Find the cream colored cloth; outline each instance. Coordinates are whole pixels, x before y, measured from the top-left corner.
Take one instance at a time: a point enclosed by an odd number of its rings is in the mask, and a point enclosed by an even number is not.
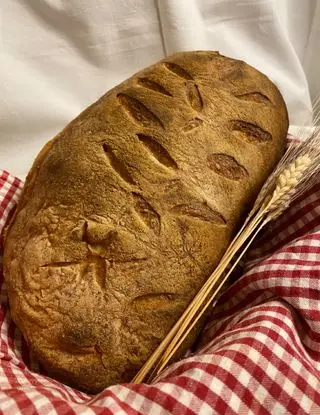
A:
[[[60,130],[83,109],[109,89],[136,71],[177,50],[200,49],[219,50],[222,54],[245,60],[265,73],[279,86],[288,104],[291,124],[299,124],[311,121],[311,105],[310,96],[315,97],[319,92],[320,1],[313,0],[2,0],[0,4],[0,167],[8,170],[15,175],[24,178],[35,156],[43,144]]]

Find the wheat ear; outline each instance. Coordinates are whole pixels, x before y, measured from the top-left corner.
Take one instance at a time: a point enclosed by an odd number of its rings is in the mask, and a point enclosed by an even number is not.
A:
[[[290,164],[279,176],[277,182],[276,187],[270,200],[266,202],[266,213],[268,213],[269,219],[274,219],[282,214],[283,212],[289,205],[292,200],[294,194],[297,190],[297,187],[301,180],[303,176],[311,165],[312,160],[308,154],[299,157]]]

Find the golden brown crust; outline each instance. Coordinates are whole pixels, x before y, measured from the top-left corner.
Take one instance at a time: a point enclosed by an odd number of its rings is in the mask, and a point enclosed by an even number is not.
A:
[[[14,222],[17,212],[22,209],[23,205],[28,199],[37,175],[37,172],[41,165],[43,160],[52,146],[53,140],[49,140],[43,147],[34,161],[33,165],[29,172],[27,176],[26,181],[20,200],[19,207],[15,206],[9,213],[9,217],[8,217],[5,225],[0,235],[0,252],[3,249],[7,233],[8,233],[12,223]]]
[[[28,176],[25,189],[5,242],[4,267],[13,318],[43,365],[58,379],[94,393],[111,384],[129,380],[163,338],[217,264],[243,214],[283,152],[288,123],[286,108],[280,93],[269,79],[245,63],[221,56],[217,52],[181,52],[142,71],[109,92],[75,119],[43,150]]]

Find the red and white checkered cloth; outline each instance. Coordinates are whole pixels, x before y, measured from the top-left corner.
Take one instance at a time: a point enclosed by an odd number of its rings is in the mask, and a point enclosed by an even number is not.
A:
[[[68,387],[41,374],[18,330],[12,321],[7,303],[6,287],[1,277],[0,308],[0,412],[7,414],[163,414],[311,414],[320,412],[320,182],[298,202],[280,219],[266,230],[249,254],[246,264],[246,273],[223,294],[213,311],[212,317],[202,335],[197,352],[184,360],[171,366],[153,385],[137,385],[129,384],[112,386],[93,397]],[[0,232],[11,209],[19,198],[21,181],[0,170]]]

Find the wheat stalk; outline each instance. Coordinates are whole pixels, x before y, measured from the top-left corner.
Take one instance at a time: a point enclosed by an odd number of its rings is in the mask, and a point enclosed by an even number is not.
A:
[[[303,190],[311,186],[316,175],[320,170],[320,131],[316,132],[313,131],[306,140],[297,146],[290,146],[287,152],[265,184],[257,198],[252,210],[245,223],[229,246],[216,269],[201,288],[177,322],[134,379],[133,383],[140,383],[146,379],[151,382],[155,376],[159,375],[171,360],[181,345],[203,315],[206,310],[216,298],[224,284],[257,235],[266,224],[280,216],[289,205],[301,194]],[[227,273],[227,267],[240,249],[242,250]]]
[[[183,334],[172,344],[170,345],[171,347],[166,350],[160,361],[156,366],[153,372],[149,378],[150,381],[156,376],[163,371],[166,366],[170,361],[184,341],[194,327],[199,321],[208,308],[216,298],[221,289],[237,265],[240,260],[244,255],[256,236],[265,225],[263,222],[254,233],[246,247],[242,251],[238,258],[234,263],[230,269],[217,283],[213,290],[209,296],[200,306],[202,306],[200,313],[195,314],[194,319],[189,326],[185,321],[183,326],[184,330]]]

